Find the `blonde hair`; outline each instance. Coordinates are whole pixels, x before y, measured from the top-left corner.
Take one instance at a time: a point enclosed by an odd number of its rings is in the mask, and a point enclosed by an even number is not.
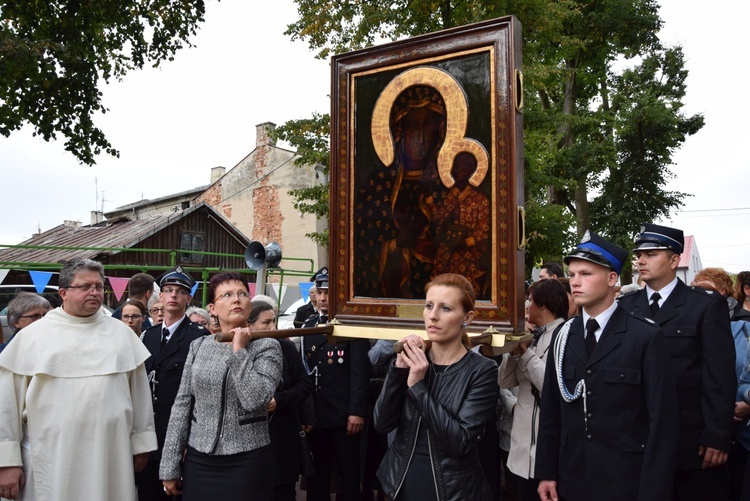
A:
[[[446,273],[435,276],[425,287],[425,293],[433,286],[443,286],[452,287],[460,292],[459,301],[460,305],[465,313],[474,311],[476,297],[474,289],[470,281],[461,275],[453,273]],[[461,343],[468,348],[472,347],[469,339],[465,324],[461,328]]]

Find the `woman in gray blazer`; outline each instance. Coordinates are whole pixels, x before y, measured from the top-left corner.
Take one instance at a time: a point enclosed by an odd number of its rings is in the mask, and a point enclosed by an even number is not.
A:
[[[266,408],[280,380],[282,357],[278,341],[268,338],[252,340],[248,318],[252,306],[245,277],[234,272],[216,274],[209,283],[210,312],[218,318],[221,330],[231,340],[221,342],[210,336],[192,342],[180,386],[171,414],[160,467],[160,477],[167,495],[183,495],[184,501],[201,499],[254,500],[271,500],[274,475]]]

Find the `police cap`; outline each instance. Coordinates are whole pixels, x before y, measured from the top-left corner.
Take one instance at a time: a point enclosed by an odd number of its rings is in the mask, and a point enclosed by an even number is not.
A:
[[[583,259],[605,267],[614,271],[619,275],[621,271],[628,254],[626,250],[620,248],[593,232],[594,231],[587,230],[578,246],[567,256],[564,259],[565,264],[569,264],[571,259]]]
[[[326,290],[329,288],[328,281],[329,283],[328,269],[327,267],[323,267],[315,273],[313,277],[313,281],[315,282],[315,288],[319,290],[322,289]]]
[[[179,266],[164,273],[158,280],[160,288],[163,288],[168,285],[178,285],[183,287],[192,292],[192,290],[196,282],[192,277]]]
[[[645,224],[640,228],[640,232],[635,238],[635,246],[632,251],[649,249],[656,250],[671,250],[680,255],[684,249],[684,238],[683,231],[678,229],[652,224]]]

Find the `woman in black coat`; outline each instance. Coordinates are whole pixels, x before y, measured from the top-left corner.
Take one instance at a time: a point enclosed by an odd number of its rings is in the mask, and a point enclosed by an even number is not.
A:
[[[476,444],[483,433],[485,424],[493,413],[497,400],[497,366],[495,362],[467,349],[466,325],[474,318],[474,286],[463,276],[448,273],[439,275],[426,286],[426,296],[423,314],[427,336],[432,343],[429,352],[425,353],[423,338],[413,335],[404,338],[404,351],[399,353],[390,369],[375,407],[374,420],[376,431],[386,433],[397,428],[397,435],[377,472],[385,495],[396,501],[440,501],[459,500],[486,501],[492,499],[492,493],[483,473]]]
[[[299,414],[304,403],[312,391],[312,383],[305,371],[294,343],[285,339],[279,339],[283,360],[281,380],[267,409],[269,413],[269,430],[275,469],[274,501],[294,501],[296,497],[295,484],[301,472],[300,463],[301,452],[300,447],[300,427]],[[270,330],[275,328],[275,312],[273,306],[266,302],[254,301],[249,320],[251,327],[256,330]]]

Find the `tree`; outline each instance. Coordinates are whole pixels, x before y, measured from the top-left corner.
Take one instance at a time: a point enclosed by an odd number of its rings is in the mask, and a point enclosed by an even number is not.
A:
[[[685,194],[663,190],[669,177],[672,153],[692,134],[702,128],[703,117],[682,115],[686,73],[680,48],[663,48],[656,36],[662,24],[654,0],[504,0],[451,1],[401,0],[386,3],[357,1],[330,4],[312,0],[296,0],[300,19],[288,27],[287,35],[307,41],[322,59],[332,53],[361,48],[381,39],[398,39],[513,13],[522,22],[525,84],[525,180],[528,233],[527,268],[545,260],[559,260],[588,227],[626,247],[642,222],[649,222],[679,206]]]
[[[101,100],[100,82],[108,83],[112,78],[121,79],[129,70],[140,69],[147,63],[157,66],[163,61],[172,59],[175,53],[185,45],[190,45],[189,37],[195,34],[198,24],[203,21],[205,9],[203,0],[80,0],[72,1],[50,0],[0,0],[0,134],[6,137],[27,123],[34,127],[34,133],[48,141],[60,135],[65,138],[65,146],[82,164],[95,165],[95,156],[103,152],[115,156],[120,155],[94,123],[94,114],[107,112]]]

